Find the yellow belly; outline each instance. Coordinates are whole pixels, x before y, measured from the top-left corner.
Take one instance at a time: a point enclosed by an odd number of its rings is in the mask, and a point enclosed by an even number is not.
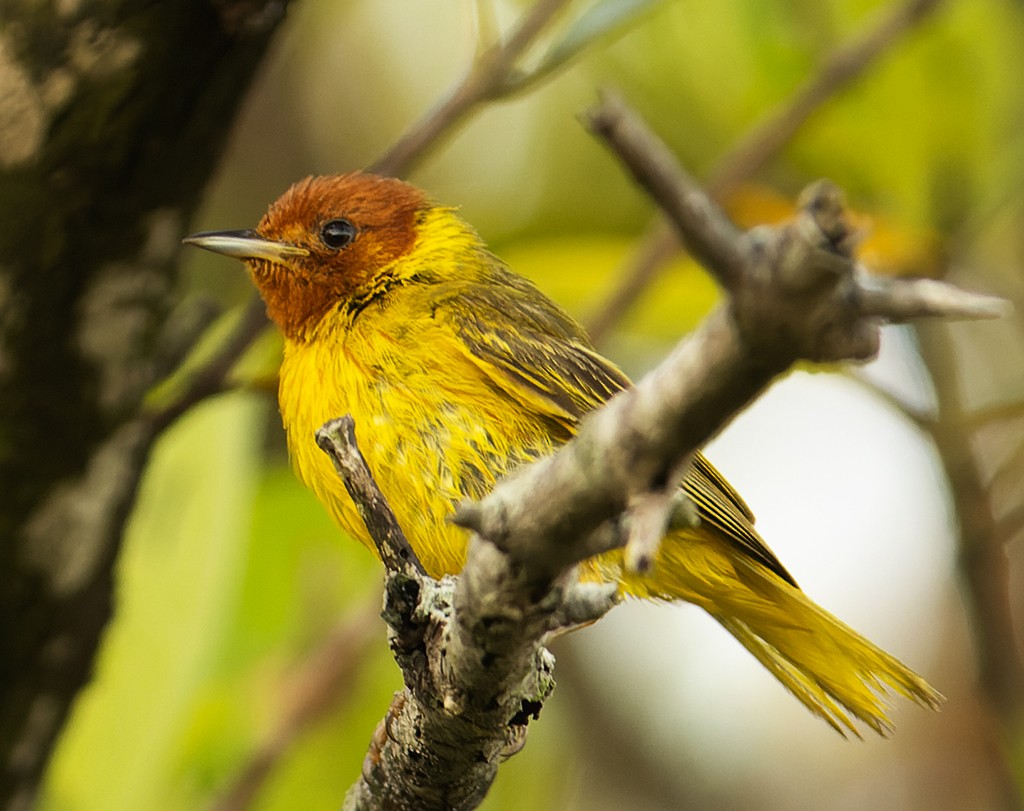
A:
[[[315,445],[315,431],[330,419],[351,413],[361,452],[423,566],[433,577],[460,571],[465,560],[466,532],[446,520],[463,498],[484,496],[499,476],[552,447],[542,426],[529,424],[513,412],[505,398],[486,384],[477,366],[458,348],[443,345],[456,339],[423,319],[406,319],[406,333],[395,335],[394,324],[404,322],[388,312],[388,331],[373,312],[364,312],[351,327],[305,344],[286,343],[280,383],[280,407],[293,464],[300,479],[313,490],[342,528],[375,552],[369,536],[329,457]],[[423,344],[436,348],[424,359]]]

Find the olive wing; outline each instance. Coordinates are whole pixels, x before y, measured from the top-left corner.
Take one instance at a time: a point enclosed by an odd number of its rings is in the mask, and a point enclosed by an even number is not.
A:
[[[448,320],[468,352],[487,377],[513,401],[534,410],[538,416],[548,421],[563,442],[575,434],[580,418],[631,384],[627,376],[594,349],[580,326],[525,279],[503,272],[486,283],[460,284],[435,300],[434,317]],[[691,470],[680,485],[696,506],[703,524],[713,528],[739,550],[795,586],[795,581],[753,527],[754,514],[735,490],[701,453],[694,454]]]

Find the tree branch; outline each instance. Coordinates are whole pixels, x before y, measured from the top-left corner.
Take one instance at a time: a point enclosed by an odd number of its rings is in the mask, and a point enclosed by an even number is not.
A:
[[[979,409],[963,415],[966,427],[974,430],[982,428],[995,423],[1024,418],[1024,402],[1019,399],[1014,399],[1010,401]]]
[[[474,107],[481,102],[500,96],[519,58],[558,12],[567,4],[568,0],[539,0],[525,13],[506,41],[497,43],[479,54],[473,65],[461,81],[455,85],[446,97],[411,127],[372,166],[370,170],[381,175],[403,176],[449,133],[462,123]]]
[[[317,445],[330,456],[376,545],[378,554],[388,570],[410,575],[425,574],[425,570],[409,543],[359,451],[355,436],[355,424],[350,414],[326,423],[316,432]]]
[[[816,72],[794,91],[788,99],[769,113],[743,136],[718,162],[708,177],[707,186],[712,196],[720,199],[753,176],[784,148],[817,111],[861,76],[906,35],[918,29],[925,20],[939,9],[944,0],[904,0],[886,8],[866,25],[828,54]]]
[[[851,367],[844,376],[861,387],[872,396],[880,400],[923,433],[930,434],[935,418],[928,410],[914,407],[883,386],[879,385],[862,372],[858,367]]]
[[[1013,311],[1013,305],[1004,298],[968,293],[945,282],[926,278],[895,280],[882,277],[870,278],[865,275],[862,290],[862,305],[865,315],[875,315],[893,323],[903,323],[909,320],[926,316],[939,316],[952,319],[994,318],[1011,315]]]
[[[393,549],[402,531],[372,478],[357,447],[351,416],[326,423],[318,433],[318,442],[335,462],[387,567],[384,616],[389,626],[390,643],[406,684],[373,738],[361,778],[346,797],[345,809],[470,809],[480,802],[493,781],[500,760],[522,747],[527,723],[536,715],[553,687],[553,660],[540,643],[547,633],[568,624],[594,621],[615,603],[615,587],[582,587],[549,589],[540,601],[505,557],[483,542],[472,546],[463,576],[435,581]]]
[[[254,341],[269,324],[262,299],[254,295],[244,307],[240,318],[209,359],[190,376],[183,390],[172,403],[147,415],[156,432],[162,432],[195,405],[226,390],[228,377],[237,362]]]
[[[760,170],[788,144],[815,112],[859,77],[904,36],[918,26],[941,5],[942,0],[908,0],[893,6],[887,13],[842,44],[826,58],[819,70],[778,107],[770,112],[718,160],[708,176],[707,186],[710,196],[720,201]],[[623,268],[620,284],[587,322],[587,329],[594,343],[599,344],[657,277],[665,263],[680,247],[678,232],[660,215],[648,228],[637,249]]]
[[[462,505],[453,520],[472,531],[463,573],[439,582],[402,572],[388,572],[386,617],[391,628],[391,643],[407,684],[373,742],[361,779],[348,794],[345,809],[471,809],[481,801],[504,754],[521,746],[528,720],[538,712],[553,686],[551,658],[543,648],[544,637],[567,617],[598,619],[615,601],[615,584],[580,591],[574,581],[575,563],[627,542],[631,523],[665,525],[678,506],[663,498],[666,480],[674,480],[692,454],[795,360],[863,360],[877,351],[881,318],[865,309],[861,274],[851,255],[852,243],[835,188],[820,182],[804,193],[800,215],[786,226],[740,234],[682,169],[667,159],[667,150],[623,102],[608,99],[590,118],[647,190],[673,207],[669,213],[689,244],[697,245],[711,272],[725,281],[730,297],[650,375],[589,416],[572,442],[501,481],[486,498]],[[351,432],[340,433],[325,427],[334,440],[323,443],[337,460],[337,447],[354,442]],[[935,314],[934,301],[919,303],[920,315]],[[914,307],[899,305],[899,317],[913,317]],[[371,499],[361,509],[380,512],[382,505]],[[885,308],[876,297],[869,299],[874,310]],[[722,234],[738,233],[731,243]]]

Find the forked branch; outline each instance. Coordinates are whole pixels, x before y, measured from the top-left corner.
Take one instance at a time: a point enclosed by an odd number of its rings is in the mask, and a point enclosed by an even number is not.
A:
[[[553,686],[552,661],[542,644],[552,628],[601,617],[617,600],[614,585],[583,588],[574,580],[575,564],[639,536],[642,546],[626,556],[640,566],[653,558],[649,533],[630,525],[663,526],[686,520],[685,506],[664,495],[664,482],[682,471],[689,458],[778,375],[798,360],[865,360],[877,353],[881,323],[925,316],[992,317],[1004,309],[1001,301],[933,282],[872,281],[851,257],[856,236],[846,222],[838,190],[828,183],[815,183],[803,194],[799,216],[785,226],[740,232],[672,157],[663,144],[621,100],[609,97],[589,116],[593,130],[605,139],[642,185],[661,204],[689,246],[726,289],[727,300],[654,371],[591,415],[571,443],[500,482],[485,499],[462,505],[453,520],[471,531],[466,565],[459,577],[436,581],[410,571],[388,571],[386,615],[393,649],[407,683],[373,740],[362,777],[346,798],[346,809],[472,809],[488,790],[501,759],[521,746],[529,718],[535,717]],[[354,442],[354,434],[324,428],[321,445],[338,460],[339,449]],[[361,507],[371,513],[387,507],[371,499]]]

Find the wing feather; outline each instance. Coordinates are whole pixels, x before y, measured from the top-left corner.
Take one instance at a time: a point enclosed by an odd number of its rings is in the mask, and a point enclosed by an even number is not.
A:
[[[575,433],[580,418],[632,383],[617,367],[594,350],[582,328],[526,280],[500,269],[485,283],[462,282],[451,284],[451,290],[435,299],[435,318],[449,319],[451,327],[461,339],[467,351],[493,383],[517,401],[532,405],[539,415],[562,426],[565,440]],[[695,503],[703,524],[713,528],[739,550],[795,586],[795,581],[753,527],[754,515],[738,493],[699,451],[681,487]]]

